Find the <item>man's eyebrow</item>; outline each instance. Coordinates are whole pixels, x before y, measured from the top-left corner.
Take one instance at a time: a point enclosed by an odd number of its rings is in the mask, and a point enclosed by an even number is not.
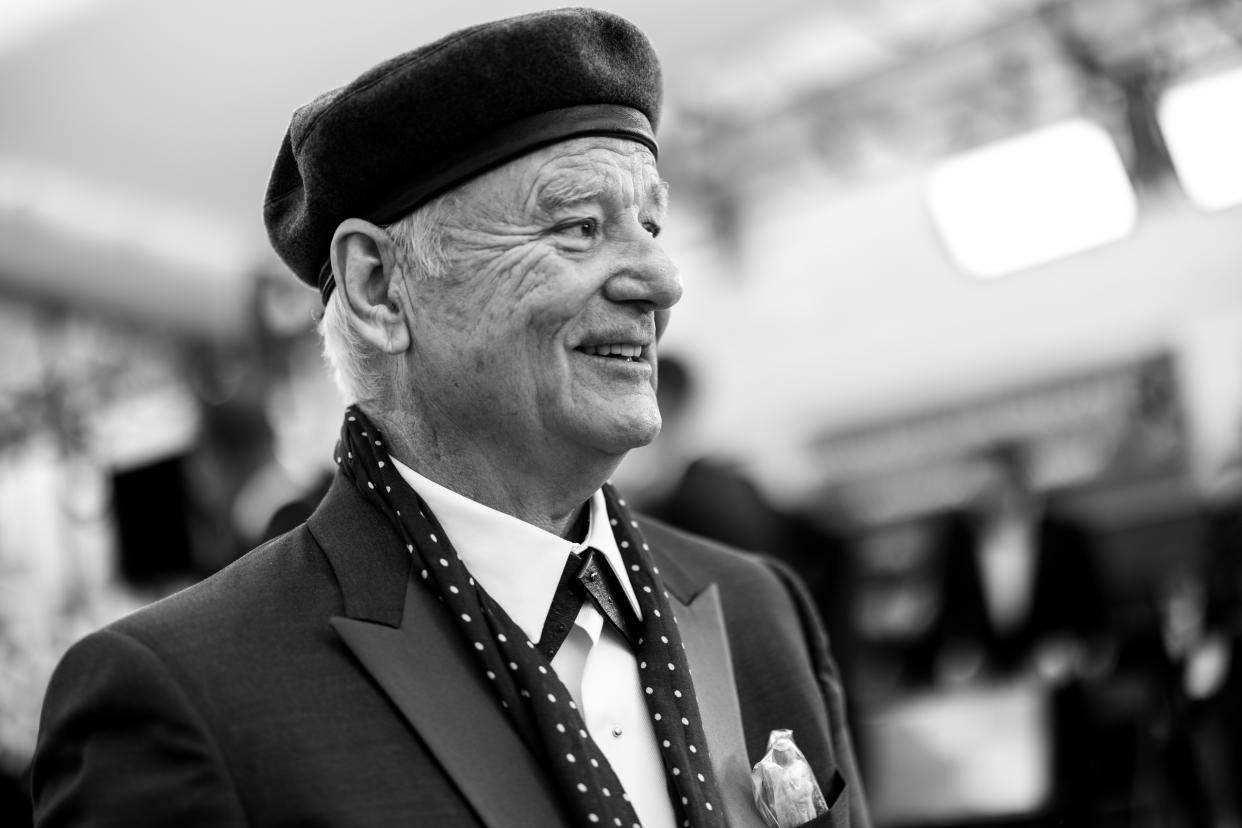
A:
[[[604,189],[604,175],[596,174],[585,178],[579,176],[554,178],[540,186],[535,193],[535,203],[542,211],[551,212],[596,198]]]

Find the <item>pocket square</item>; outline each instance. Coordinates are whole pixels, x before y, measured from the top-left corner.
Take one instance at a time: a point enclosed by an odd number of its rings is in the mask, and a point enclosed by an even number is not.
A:
[[[794,741],[792,731],[788,729],[774,729],[769,736],[767,753],[753,767],[751,776],[754,798],[759,811],[769,828],[798,828],[829,810],[820,787],[808,762]]]

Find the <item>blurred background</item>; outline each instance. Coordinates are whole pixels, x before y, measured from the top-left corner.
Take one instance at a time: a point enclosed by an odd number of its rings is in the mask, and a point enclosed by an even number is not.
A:
[[[602,3],[646,30],[665,64],[666,95],[661,164],[675,203],[665,236],[687,286],[662,350],[664,435],[624,463],[616,482],[649,511],[686,527],[781,556],[804,575],[845,672],[855,733],[878,825],[1239,825],[1242,772],[1242,80],[1242,5],[1228,0],[791,0],[711,5],[624,0]],[[313,327],[318,296],[295,281],[268,250],[259,210],[270,166],[293,109],[382,59],[474,22],[542,7],[520,2],[7,0],[0,7],[0,773],[0,822],[23,820],[22,777],[32,752],[42,692],[57,657],[82,633],[214,571],[312,508],[324,486],[342,406],[320,363]]]

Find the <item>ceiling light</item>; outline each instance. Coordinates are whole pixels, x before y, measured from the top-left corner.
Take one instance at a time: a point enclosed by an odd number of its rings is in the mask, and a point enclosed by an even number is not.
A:
[[[1109,135],[1099,126],[1083,119],[1073,119],[975,149],[944,161],[933,170],[927,183],[927,197],[933,218],[952,257],[966,270],[981,277],[995,277],[1025,269],[1123,238],[1132,230],[1137,216],[1136,198],[1123,164]]]
[[[1217,210],[1242,203],[1242,67],[1233,70],[1183,83],[1170,88],[1161,99],[1158,115],[1161,129],[1184,191],[1194,204],[1206,210]]]

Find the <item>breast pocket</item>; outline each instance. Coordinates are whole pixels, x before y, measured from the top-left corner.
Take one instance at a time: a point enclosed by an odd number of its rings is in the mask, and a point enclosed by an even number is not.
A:
[[[798,828],[850,828],[850,809],[846,781],[839,771],[835,771],[828,785],[820,787],[828,806],[828,810]]]

